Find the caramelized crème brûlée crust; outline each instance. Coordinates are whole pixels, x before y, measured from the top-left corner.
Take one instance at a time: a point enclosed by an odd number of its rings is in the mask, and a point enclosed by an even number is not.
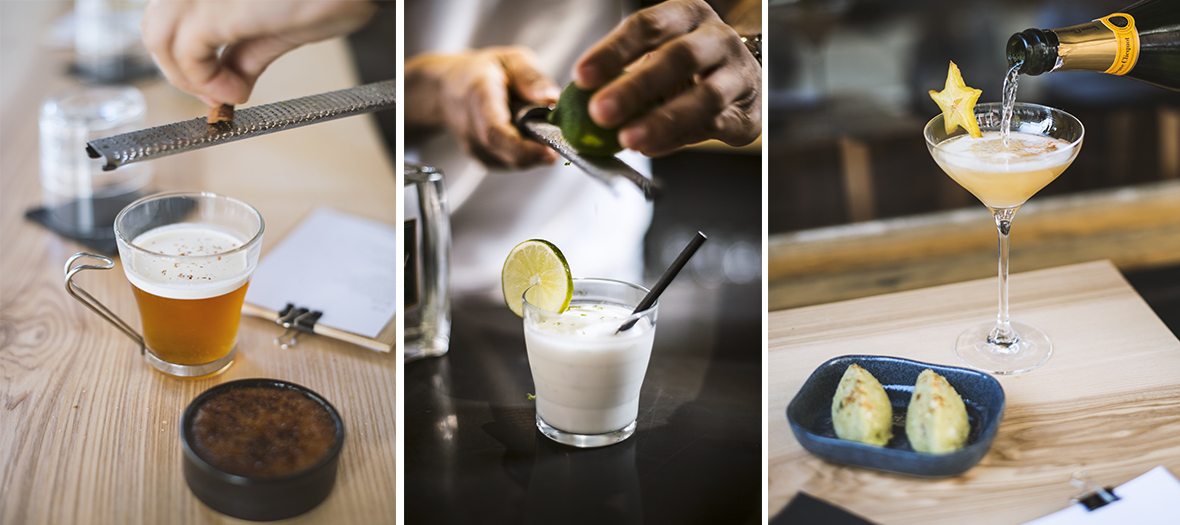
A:
[[[297,390],[279,387],[244,387],[230,389],[207,400],[199,407],[191,424],[192,445],[195,453],[212,466],[229,474],[257,478],[271,478],[296,473],[318,464],[335,446],[337,430],[336,421],[323,405]]]

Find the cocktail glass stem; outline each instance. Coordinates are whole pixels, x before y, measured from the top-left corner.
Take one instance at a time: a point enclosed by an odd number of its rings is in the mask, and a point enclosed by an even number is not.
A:
[[[1014,344],[1020,340],[1017,333],[1012,327],[1009,319],[1008,304],[1009,248],[1009,237],[1011,222],[1019,206],[1009,208],[995,208],[991,210],[996,221],[998,232],[998,243],[999,261],[998,265],[999,281],[999,307],[996,327],[989,333],[988,342],[996,346],[996,350],[1002,353],[1018,351],[1018,347]]]

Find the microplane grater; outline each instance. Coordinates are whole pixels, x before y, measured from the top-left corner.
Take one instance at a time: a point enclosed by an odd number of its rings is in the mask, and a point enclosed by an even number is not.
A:
[[[647,200],[653,200],[659,193],[661,188],[658,182],[643,176],[626,163],[614,156],[593,156],[579,154],[565,139],[559,127],[549,122],[548,117],[552,111],[551,107],[519,104],[513,111],[516,126],[524,136],[546,145],[589,175],[612,187],[615,178],[621,177],[635,184]]]
[[[387,80],[351,88],[235,110],[233,120],[211,124],[203,117],[116,135],[87,142],[87,153],[92,158],[105,157],[104,171],[110,171],[127,164],[185,152],[335,119],[393,108],[396,100],[395,80]]]

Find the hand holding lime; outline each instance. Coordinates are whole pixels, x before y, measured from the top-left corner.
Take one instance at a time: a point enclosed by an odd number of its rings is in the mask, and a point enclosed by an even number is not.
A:
[[[579,88],[572,81],[562,92],[558,102],[549,116],[549,121],[559,127],[565,140],[580,154],[591,156],[612,156],[623,149],[618,140],[618,130],[601,128],[593,122],[588,112],[588,103],[595,91],[586,91]]]

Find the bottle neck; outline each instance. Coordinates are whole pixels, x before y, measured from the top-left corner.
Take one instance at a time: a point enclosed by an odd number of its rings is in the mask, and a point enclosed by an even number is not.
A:
[[[1055,32],[1051,30],[1029,29],[1011,36],[1006,45],[1006,51],[1009,68],[1019,66],[1018,71],[1022,74],[1034,76],[1054,70],[1057,66],[1059,41]]]
[[[1139,43],[1133,17],[1124,13],[1117,13],[1095,21],[1070,27],[1048,30],[1029,29],[1011,36],[1007,44],[1008,67],[1019,66],[1019,73],[1035,75],[1053,71],[1094,71],[1117,75],[1127,74],[1134,67],[1138,55]]]

